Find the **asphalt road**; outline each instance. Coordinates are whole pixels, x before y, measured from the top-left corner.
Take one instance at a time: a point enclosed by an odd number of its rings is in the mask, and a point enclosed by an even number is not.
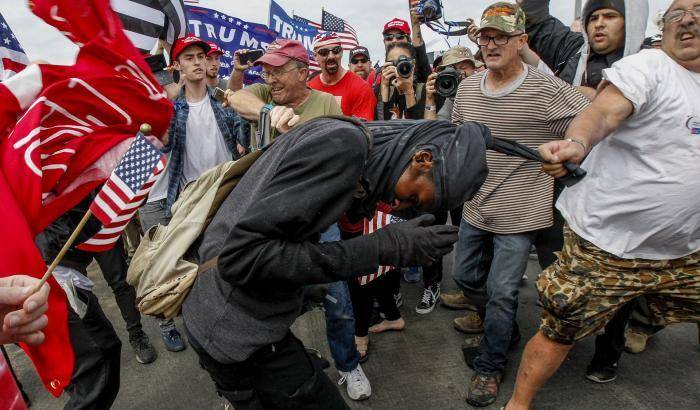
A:
[[[406,302],[402,310],[407,322],[407,330],[377,335],[371,338],[370,359],[362,366],[372,383],[373,395],[369,400],[350,404],[353,409],[460,409],[471,408],[464,400],[472,372],[463,361],[460,348],[465,337],[452,328],[451,320],[461,313],[438,307],[428,315],[418,315],[413,311],[421,290],[420,285],[403,283],[403,291]],[[664,409],[700,409],[700,352],[697,327],[693,324],[682,324],[667,328],[653,338],[647,351],[638,355],[625,354],[620,363],[618,380],[602,386],[588,381],[583,376],[593,352],[593,339],[588,339],[578,344],[558,372],[540,393],[535,403],[535,409]],[[159,354],[157,361],[148,365],[138,364],[128,344],[126,331],[109,288],[99,275],[93,275],[101,305],[123,341],[122,356],[121,388],[114,409],[223,409],[223,402],[216,395],[213,384],[207,375],[198,365],[192,348],[178,353],[166,352],[153,319],[143,317],[143,325]],[[537,329],[539,312],[533,281],[523,281],[518,318],[524,340],[512,353],[499,400],[488,409],[497,409],[504,404],[512,391],[516,370],[525,342]],[[43,390],[31,365],[22,352],[12,347],[11,358],[20,379],[31,398],[33,409],[61,409],[66,398],[55,399]],[[295,333],[308,345],[318,348],[329,358],[322,313],[317,311],[302,316],[294,326]],[[448,273],[443,280],[443,290],[452,291],[455,287]],[[528,268],[529,278],[534,279],[538,272],[537,264],[532,260]],[[327,371],[332,380],[338,380],[338,373],[332,368]],[[446,273],[450,271],[450,263],[446,260]]]

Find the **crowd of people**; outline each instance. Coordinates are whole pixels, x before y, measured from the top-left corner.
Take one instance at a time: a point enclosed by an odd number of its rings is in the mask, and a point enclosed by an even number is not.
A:
[[[166,349],[176,352],[191,346],[222,397],[235,408],[349,408],[324,371],[325,360],[295,337],[289,328],[310,303],[323,306],[331,357],[351,400],[370,399],[371,383],[361,364],[370,358],[371,334],[405,329],[401,280],[424,283],[415,312],[429,315],[438,304],[466,312],[451,325],[468,336],[462,348],[471,375],[466,402],[479,408],[501,400],[506,409],[526,409],[578,340],[595,335],[595,352],[585,376],[595,383],[613,382],[622,351],[642,352],[652,336],[671,323],[700,321],[700,167],[700,1],[674,0],[664,14],[662,35],[645,38],[649,4],[644,0],[587,0],[578,32],[551,15],[548,0],[492,3],[469,29],[469,38],[478,48],[476,55],[464,46],[451,47],[430,63],[422,35],[418,0],[410,3],[411,22],[396,18],[383,25],[384,64],[375,69],[368,48],[360,46],[346,52],[336,33],[318,35],[312,49],[321,71],[312,74],[307,48],[297,40],[278,39],[255,61],[242,61],[248,50],[236,51],[229,79],[219,78],[221,48],[191,35],[176,40],[169,53],[176,79],[164,86],[174,106],[174,116],[163,142],[169,164],[138,213],[141,234],[167,225],[183,188],[213,168],[265,150],[220,206],[192,250],[200,269],[182,308],[184,329],[177,329],[172,318],[157,318]],[[158,355],[142,328],[134,288],[125,281],[132,253],[121,241],[114,249],[97,255],[71,249],[55,273],[76,286],[68,322],[77,362],[67,408],[108,408],[119,392],[121,343],[93,293],[87,269],[93,258],[113,291],[138,363],[152,363]],[[4,317],[0,343],[42,343],[48,286],[29,296],[36,279],[20,275],[0,280],[0,314]],[[498,396],[509,353],[523,338],[516,320],[520,284],[533,252],[542,270],[536,281],[542,307],[541,327],[525,346],[512,398]],[[53,260],[93,199],[89,198],[49,226],[35,241],[48,264]],[[544,164],[487,149],[489,137],[519,142],[538,151]],[[451,277],[459,291],[442,294],[443,258],[455,250]],[[582,164],[588,173],[578,184],[564,187],[569,164]],[[253,66],[262,68],[260,83],[244,85],[244,72]],[[81,234],[85,239],[100,226],[96,221]]]

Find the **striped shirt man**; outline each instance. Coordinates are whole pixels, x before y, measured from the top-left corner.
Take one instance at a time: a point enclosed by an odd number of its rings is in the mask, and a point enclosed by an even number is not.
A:
[[[548,141],[561,138],[574,117],[588,105],[588,100],[574,88],[555,77],[540,72],[532,67],[525,65],[525,73],[507,89],[491,93],[485,86],[487,71],[469,77],[460,84],[454,105],[452,121],[456,123],[475,121],[487,125],[495,137],[516,140],[534,149]],[[463,214],[465,220],[477,228],[498,234],[511,234],[527,232],[549,227],[553,221],[553,179],[544,173],[538,163],[488,150],[487,155],[489,174],[485,182],[473,199],[465,204]]]

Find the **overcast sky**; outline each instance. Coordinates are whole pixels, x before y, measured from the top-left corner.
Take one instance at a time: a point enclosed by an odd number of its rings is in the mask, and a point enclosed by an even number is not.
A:
[[[276,0],[290,14],[294,13],[312,20],[321,21],[321,7],[349,22],[357,31],[361,44],[368,47],[375,61],[382,58],[381,30],[384,23],[395,17],[408,20],[408,0]],[[8,22],[31,60],[40,59],[59,64],[69,64],[74,58],[77,49],[58,32],[30,13],[26,6],[26,0],[0,0],[0,12]],[[267,24],[269,5],[269,0],[200,0],[200,4],[214,8],[248,21]],[[485,7],[495,0],[443,0],[446,19],[456,21],[471,17],[477,20]],[[568,25],[574,18],[574,0],[552,0],[551,13]],[[429,51],[446,49],[449,45],[443,38],[424,26],[422,30]],[[650,18],[670,4],[672,0],[649,0],[650,8]],[[452,37],[448,40],[450,45],[463,44],[475,50],[476,46],[465,37],[460,39]],[[649,35],[657,31],[650,22],[647,31]]]

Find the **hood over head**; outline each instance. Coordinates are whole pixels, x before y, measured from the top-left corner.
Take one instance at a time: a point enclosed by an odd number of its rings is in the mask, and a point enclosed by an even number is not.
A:
[[[370,213],[379,200],[389,203],[393,201],[395,187],[399,179],[410,163],[415,153],[422,149],[429,150],[433,156],[433,177],[436,188],[436,197],[431,211],[454,209],[472,198],[484,182],[488,173],[485,140],[491,137],[490,130],[482,124],[471,122],[460,125],[456,125],[446,121],[395,120],[366,123],[373,138],[373,148],[366,166],[364,177],[369,196],[363,201],[365,210]]]
[[[647,22],[649,15],[649,9],[648,0],[588,0],[584,6],[582,23],[584,43],[581,50],[581,53],[575,76],[572,85],[577,86],[581,85],[586,69],[588,59],[592,51],[588,42],[587,29],[587,22],[588,18],[593,12],[602,8],[611,8],[619,11],[625,19],[625,41],[623,57],[639,52],[645,37]]]

